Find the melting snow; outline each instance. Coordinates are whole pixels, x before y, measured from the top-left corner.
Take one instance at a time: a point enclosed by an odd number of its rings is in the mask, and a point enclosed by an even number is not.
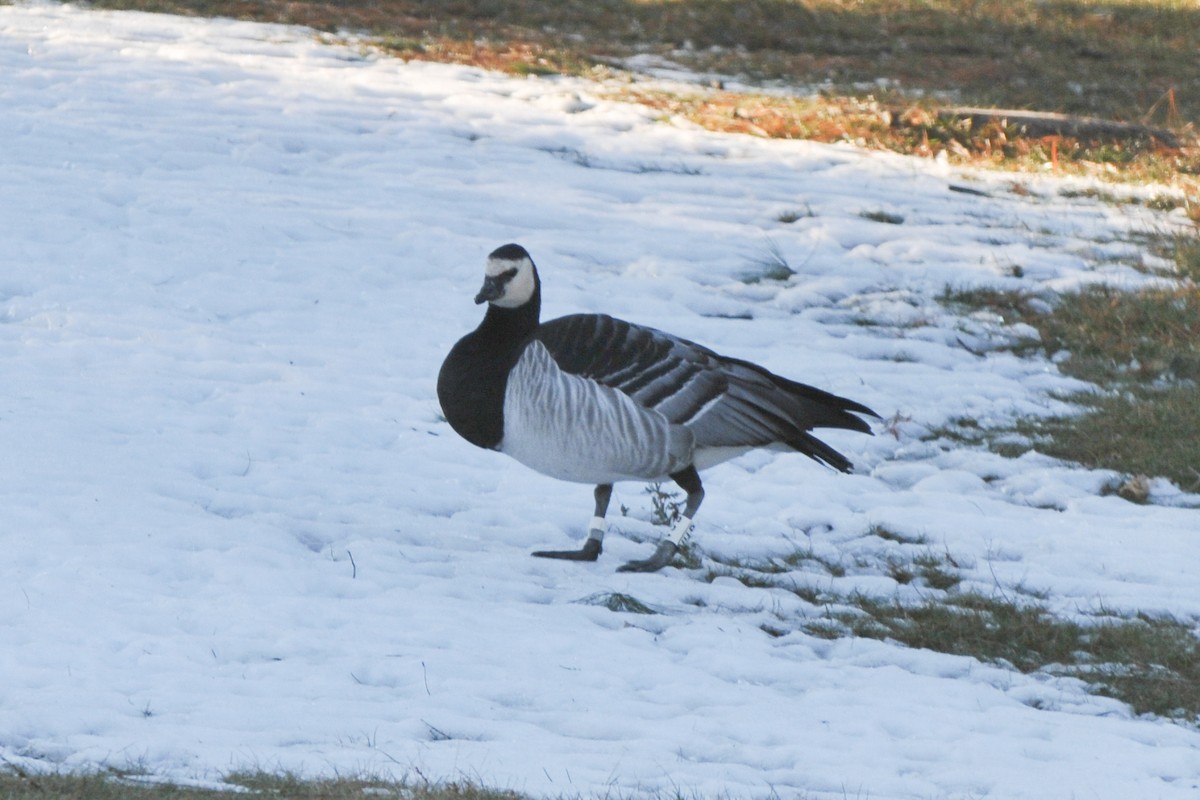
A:
[[[709,471],[695,539],[702,555],[765,561],[806,549],[844,572],[796,566],[796,583],[890,597],[904,590],[879,566],[899,544],[873,534],[881,526],[955,557],[968,587],[987,592],[1034,588],[1064,615],[1100,608],[1200,616],[1197,498],[1156,482],[1157,505],[1135,506],[1099,491],[1112,478],[1033,454],[1013,460],[927,438],[928,430],[962,416],[998,425],[1018,415],[1064,413],[1063,394],[1081,387],[1046,361],[1005,352],[1009,339],[1030,334],[983,315],[959,317],[933,300],[947,286],[1060,290],[1098,280],[1133,286],[1150,279],[1129,265],[1128,234],[1173,224],[1169,216],[1059,196],[1053,180],[962,174],[937,164],[841,147],[710,134],[598,96],[582,81],[511,78],[462,67],[393,61],[357,47],[322,45],[303,29],[27,4],[0,7],[0,235],[5,255],[0,277],[0,532],[0,759],[52,770],[136,764],[154,777],[204,782],[245,767],[471,780],[540,795],[679,793],[690,796],[1195,798],[1200,787],[1200,734],[1088,693],[1081,682],[863,639],[821,640],[793,623],[825,614],[786,591],[703,579],[703,569],[616,575],[622,561],[646,555],[656,534],[643,486],[618,486],[608,550],[594,566],[534,560],[527,553],[584,536],[591,488],[555,482],[459,440],[440,418],[433,385],[443,353],[479,319],[472,300],[487,252],[508,240],[526,245],[543,271],[547,314],[600,310],[671,331],[868,404],[894,421],[873,438],[840,432],[826,437],[859,465],[855,475],[837,475],[795,455],[756,453]],[[787,281],[751,281],[774,252],[798,272]],[[640,616],[594,603],[618,592],[661,612]]]

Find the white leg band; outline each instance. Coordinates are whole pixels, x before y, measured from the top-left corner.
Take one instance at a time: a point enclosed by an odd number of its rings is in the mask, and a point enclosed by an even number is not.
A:
[[[606,531],[607,524],[604,517],[594,516],[591,520],[588,527],[589,533],[589,538],[598,539],[602,539]]]
[[[678,547],[682,546],[690,534],[694,527],[691,519],[687,517],[682,517],[672,529],[665,539]]]

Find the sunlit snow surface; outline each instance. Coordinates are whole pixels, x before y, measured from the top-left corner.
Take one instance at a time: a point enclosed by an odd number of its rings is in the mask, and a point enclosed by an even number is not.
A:
[[[824,613],[788,592],[704,579],[706,568],[617,575],[621,561],[647,555],[657,534],[642,485],[619,486],[605,556],[591,566],[531,559],[530,550],[579,540],[591,511],[590,487],[555,482],[459,440],[440,418],[433,385],[443,354],[481,315],[472,301],[488,251],[510,240],[527,246],[542,270],[547,315],[601,310],[674,332],[866,403],[894,422],[872,437],[840,432],[825,437],[857,463],[855,475],[838,475],[796,455],[756,453],[708,472],[696,538],[701,557],[760,561],[804,550],[845,568],[836,579],[812,560],[795,567],[794,584],[910,600],[936,591],[896,585],[882,566],[901,544],[870,533],[879,525],[955,558],[969,591],[1041,594],[1059,614],[1107,610],[1200,615],[1199,500],[1158,481],[1149,507],[1100,494],[1113,474],[1078,470],[1034,454],[1013,461],[927,435],[958,416],[992,423],[1067,410],[1055,397],[1081,387],[1038,358],[1018,359],[1000,346],[1025,333],[988,316],[956,317],[933,300],[946,286],[1065,289],[1090,281],[1142,283],[1131,235],[1173,224],[1166,215],[1060,196],[1053,181],[963,175],[931,163],[837,147],[715,135],[594,97],[582,82],[509,78],[466,68],[398,62],[352,47],[322,45],[300,29],[22,4],[0,8],[0,536],[0,759],[32,769],[136,768],[157,776],[211,781],[239,768],[474,781],[541,795],[937,798],[1195,798],[1200,790],[1200,732],[1086,693],[1081,683],[863,639],[819,640],[799,628]],[[580,601],[617,591],[661,612],[639,616]],[[747,283],[775,250],[799,272],[790,281]]]

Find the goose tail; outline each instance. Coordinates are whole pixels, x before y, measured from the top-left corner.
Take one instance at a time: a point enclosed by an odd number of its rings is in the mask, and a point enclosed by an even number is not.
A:
[[[784,440],[787,445],[817,461],[845,473],[851,473],[853,466],[849,459],[829,445],[808,432],[815,428],[827,428],[842,429],[871,434],[871,428],[865,417],[880,419],[879,414],[861,403],[803,384],[778,376],[773,376],[777,385],[784,389],[798,407],[793,413],[795,428]]]
[[[808,428],[839,428],[865,433],[871,433],[870,425],[863,417],[882,419],[878,413],[866,406],[853,400],[778,376],[773,376],[774,381],[797,401],[801,404],[804,410],[803,417]]]

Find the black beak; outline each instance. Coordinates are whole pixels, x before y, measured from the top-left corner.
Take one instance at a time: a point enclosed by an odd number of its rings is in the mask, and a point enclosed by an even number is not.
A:
[[[479,292],[474,299],[475,304],[479,304],[497,299],[502,296],[507,282],[503,276],[487,276]]]

